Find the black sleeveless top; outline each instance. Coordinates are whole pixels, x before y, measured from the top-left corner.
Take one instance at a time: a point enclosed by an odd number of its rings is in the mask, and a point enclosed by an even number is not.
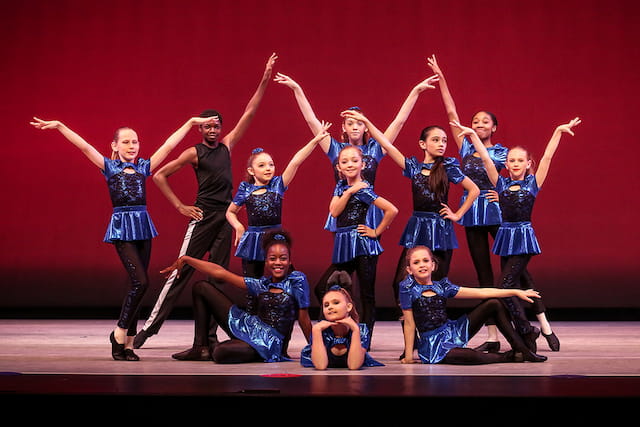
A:
[[[227,146],[219,142],[214,149],[202,143],[195,145],[197,153],[198,161],[198,165],[195,171],[198,184],[198,191],[195,205],[206,211],[215,211],[226,210],[232,199],[232,191],[233,187],[232,178],[230,153]]]

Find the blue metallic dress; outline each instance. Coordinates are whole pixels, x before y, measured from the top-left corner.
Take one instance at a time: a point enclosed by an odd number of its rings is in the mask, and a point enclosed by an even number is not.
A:
[[[245,277],[244,279],[250,297],[256,298],[256,314],[251,314],[235,305],[230,308],[228,321],[230,329],[235,337],[251,345],[266,362],[277,362],[290,360],[285,354],[286,350],[285,343],[289,340],[298,314],[298,310],[308,308],[310,304],[310,298],[309,287],[306,276],[301,272],[293,271],[280,282],[272,282],[270,277],[255,278]],[[279,289],[283,292],[272,292],[271,289]]]
[[[242,236],[234,255],[249,261],[264,261],[265,255],[261,245],[264,233],[271,229],[281,228],[281,218],[284,193],[288,188],[284,186],[282,176],[274,176],[267,185],[260,186],[244,181],[240,184],[232,203],[239,206],[246,205],[248,224],[248,228]],[[262,188],[265,192],[259,193]]]
[[[146,208],[146,191],[145,182],[147,177],[151,175],[150,166],[150,160],[139,158],[135,164],[110,159],[105,157],[104,162],[105,167],[102,172],[106,179],[112,204],[113,210],[104,238],[104,242],[111,243],[117,240],[128,241],[153,239],[158,234]],[[134,173],[127,173],[126,168],[132,169]]]
[[[336,229],[334,235],[334,246],[332,258],[332,262],[335,264],[345,263],[359,256],[364,255],[368,256],[381,254],[383,249],[378,240],[360,234],[356,227],[361,224],[366,224],[369,207],[373,205],[378,196],[374,193],[370,186],[360,190],[350,197],[345,208],[340,215],[336,216]],[[345,180],[341,180],[336,186],[334,192],[334,196],[341,196],[345,190],[349,188]]]
[[[480,189],[480,194],[474,201],[469,209],[458,222],[461,225],[467,227],[477,226],[498,225],[502,222],[501,212],[499,204],[497,201],[492,202],[488,201],[486,197],[488,190],[493,190],[494,187],[488,177],[482,159],[474,155],[476,151],[472,143],[465,137],[463,140],[460,152],[462,168],[462,172],[472,180]],[[498,172],[504,168],[508,149],[499,144],[487,148],[489,154],[495,165]],[[465,190],[460,201],[460,205],[464,204],[469,193]]]
[[[430,176],[422,173],[423,169],[431,170],[433,163],[420,163],[416,157],[405,158],[405,168],[402,175],[411,179],[412,183],[413,207],[413,213],[406,225],[400,240],[399,245],[410,248],[423,244],[433,250],[446,250],[458,248],[458,243],[452,221],[441,217],[439,212],[442,208],[441,203],[448,203],[448,197],[439,201],[429,187]],[[460,168],[458,162],[455,158],[445,157],[443,162],[449,182],[460,183],[465,177]]]
[[[378,165],[385,154],[381,146],[375,139],[370,138],[365,145],[352,145],[359,148],[362,151],[364,164],[362,172],[363,179],[367,181],[373,189],[375,182]],[[339,142],[335,139],[331,137],[329,149],[327,155],[333,167],[336,183],[340,181],[340,177],[335,167],[337,163],[339,153],[344,148],[353,144],[343,142]],[[376,228],[379,224],[383,216],[382,210],[375,206],[371,206],[367,215],[366,225],[372,228]],[[336,227],[335,218],[329,215],[324,228],[330,231],[336,231]]]
[[[519,255],[528,254],[533,255],[540,254],[541,250],[531,223],[532,210],[539,190],[536,179],[534,175],[527,175],[524,180],[518,181],[500,176],[495,189],[499,194],[500,205],[502,212],[503,221],[498,230],[492,249],[495,254],[502,256]]]
[[[328,362],[328,368],[347,368],[348,351],[340,356],[335,355],[330,349],[338,345],[343,345],[348,349],[351,343],[352,331],[348,332],[347,336],[341,337],[337,337],[331,327],[322,331],[322,340],[327,350]],[[311,344],[307,344],[301,351],[301,355],[300,362],[303,367],[314,367],[311,357]],[[363,323],[359,324],[361,345],[364,349],[369,348],[370,338],[368,327]],[[363,367],[383,366],[385,365],[372,358],[367,351],[363,363]],[[313,340],[313,336],[310,338]]]
[[[418,340],[416,346],[420,359],[424,363],[434,364],[440,362],[452,348],[464,348],[469,340],[468,328],[469,320],[465,314],[456,320],[449,319],[447,315],[446,303],[448,298],[452,298],[459,292],[459,286],[453,284],[446,278],[439,281],[435,281],[430,285],[421,285],[410,275],[399,284],[399,296],[401,308],[405,310],[412,310],[418,335]],[[436,294],[432,296],[421,295],[426,291],[431,291]]]

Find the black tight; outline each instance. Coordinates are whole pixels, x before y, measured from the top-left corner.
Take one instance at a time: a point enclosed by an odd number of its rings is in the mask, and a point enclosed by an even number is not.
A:
[[[256,351],[247,343],[234,337],[228,326],[228,315],[233,302],[223,292],[207,281],[194,282],[192,293],[193,297],[194,321],[195,325],[194,346],[209,346],[209,332],[212,320],[221,326],[230,339],[215,345],[212,354],[213,360],[217,363],[241,363],[254,362],[263,360]]]
[[[369,329],[369,333],[372,334],[375,321],[375,291],[376,275],[378,256],[358,256],[347,263],[333,264],[327,269],[314,288],[314,292],[319,302],[322,303],[322,299],[327,290],[327,281],[332,273],[338,270],[345,271],[350,275],[355,272],[358,282],[360,301],[361,307],[357,307],[361,321],[367,325]],[[354,295],[352,289],[348,289],[351,295]]]
[[[527,265],[531,258],[531,255],[514,255],[501,258],[501,265],[502,269],[501,276],[498,286],[505,289],[517,289],[523,286],[533,285],[531,277],[526,269]],[[525,307],[519,298],[512,296],[512,297],[501,298],[510,313],[516,329],[522,335],[526,335],[532,331],[532,327],[525,312]],[[524,278],[525,283],[522,282]]]
[[[484,301],[474,308],[467,316],[469,321],[468,328],[469,339],[471,339],[483,326],[488,319],[493,319],[499,330],[509,343],[513,351],[520,352],[528,352],[528,349],[522,339],[513,328],[511,324],[509,314],[502,303],[497,299],[489,299]],[[456,348],[449,351],[445,357],[440,363],[450,364],[469,365],[507,362],[507,360],[504,354],[494,353],[486,353],[469,348]]]
[[[495,238],[499,225],[492,225],[488,226],[484,226],[464,227],[469,250],[477,276],[479,287],[494,287],[494,278],[491,260],[491,246],[489,240],[489,236]]]
[[[139,311],[142,299],[149,285],[147,270],[149,265],[152,244],[150,240],[130,241],[114,241],[114,246],[118,254],[129,277],[131,287],[124,298],[117,326],[127,330],[127,336],[135,336],[137,331],[137,323],[139,315]]]

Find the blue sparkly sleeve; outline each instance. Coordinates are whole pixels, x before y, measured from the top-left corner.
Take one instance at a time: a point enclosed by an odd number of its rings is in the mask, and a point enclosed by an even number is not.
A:
[[[494,162],[495,165],[498,170],[502,170],[505,166],[508,150],[508,149],[500,144],[496,144],[488,149],[490,156]]]
[[[107,180],[112,176],[115,174],[114,169],[114,162],[111,158],[104,157],[104,170],[101,171]]]
[[[412,281],[409,276],[399,283],[399,301],[401,309],[405,310],[412,308],[413,299],[414,299],[411,291],[412,289]]]
[[[370,138],[367,145],[368,147],[368,152],[367,154],[373,158],[378,162],[385,156],[385,154],[382,148],[382,147],[378,141],[372,138]]]
[[[445,158],[444,166],[448,177],[448,180],[453,183],[456,184],[460,183],[466,177],[460,168],[458,160],[454,158],[448,157],[450,158]]]
[[[269,184],[269,190],[275,192],[281,196],[285,193],[284,192],[289,188],[284,185],[284,182],[282,176],[276,176],[274,177],[273,177]]]
[[[456,296],[460,288],[460,287],[450,282],[448,278],[444,278],[437,282],[436,282],[440,288],[438,292],[442,296],[446,298],[452,298]]]
[[[250,277],[244,277],[244,281],[246,286],[247,286],[248,293],[251,295],[258,295],[264,290],[263,281],[264,278],[259,278],[261,279]]]
[[[137,168],[136,168],[138,172],[146,176],[151,176],[151,163],[150,159],[147,159],[139,158],[137,162]]]
[[[298,307],[302,309],[310,307],[310,288],[305,274],[299,271],[295,271],[290,274],[292,292],[298,304]]]
[[[242,206],[246,201],[246,200],[250,193],[250,190],[251,184],[245,181],[242,181],[238,187],[236,194],[233,199],[233,203],[239,206]]]
[[[406,177],[411,178],[417,174],[420,171],[421,167],[419,167],[419,163],[416,157],[412,156],[413,157],[406,157],[405,160],[405,167],[403,171],[403,175]]]
[[[369,187],[362,189],[358,190],[358,191],[354,196],[359,200],[370,205],[374,203],[374,202],[378,197],[378,196],[373,190],[370,185]]]
[[[331,136],[329,148],[326,154],[331,162],[333,162],[337,159],[338,155],[344,145],[339,142],[334,138],[332,137]]]

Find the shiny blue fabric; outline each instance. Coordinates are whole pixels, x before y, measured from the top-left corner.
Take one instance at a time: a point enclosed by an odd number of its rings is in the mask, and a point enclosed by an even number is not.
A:
[[[374,188],[378,165],[385,154],[380,144],[375,139],[370,138],[366,144],[362,146],[356,145],[363,153],[363,160],[364,166],[362,171],[363,179],[370,183],[372,189]],[[339,182],[340,178],[335,168],[340,150],[345,147],[353,144],[340,142],[331,137],[329,149],[327,155],[333,166],[336,182]],[[383,213],[381,209],[376,206],[371,205],[368,212],[367,219],[365,224],[372,228],[376,228],[382,219]],[[336,224],[336,219],[329,214],[325,223],[324,229],[334,232],[338,227]]]
[[[234,305],[230,308],[228,323],[233,336],[250,344],[266,362],[290,361],[284,354],[284,343],[288,337],[274,326],[279,324],[289,334],[293,327],[294,319],[290,321],[288,325],[281,325],[280,319],[272,318],[280,311],[262,307],[257,310],[263,314],[264,318],[258,315],[250,314]],[[295,310],[308,308],[310,304],[310,294],[308,282],[303,272],[293,271],[280,282],[272,282],[270,277],[254,278],[248,277],[244,278],[249,296],[254,297],[264,293],[269,293],[272,288],[280,289],[288,296],[287,301],[295,303]],[[282,294],[275,294],[271,296],[282,296]]]
[[[435,281],[430,285],[421,285],[410,275],[399,284],[399,297],[400,305],[403,310],[412,310],[418,333],[418,339],[416,346],[420,359],[424,363],[439,363],[451,349],[465,347],[469,339],[468,329],[469,319],[464,315],[454,321],[447,317],[446,304],[447,299],[455,297],[459,290],[459,286],[453,284],[446,278],[439,281]],[[421,295],[426,291],[432,291],[436,295],[428,296]]]
[[[415,211],[409,219],[401,236],[399,244],[407,248],[412,248],[419,245],[423,245],[428,247],[433,250],[446,250],[458,248],[458,243],[452,221],[441,217],[440,214],[432,212],[419,212]]]
[[[266,231],[282,228],[280,224],[264,226],[249,226],[245,232],[241,237],[236,250],[235,255],[246,260],[254,260],[265,261],[265,254],[262,245],[263,237]]]
[[[480,196],[475,200],[470,208],[463,216],[458,223],[463,226],[480,226],[500,224],[502,221],[501,210],[498,202],[491,202],[486,199],[487,190],[494,189],[487,175],[482,159],[473,155],[477,152],[472,143],[465,137],[463,140],[460,153],[462,168],[462,172],[475,183],[476,183],[481,191]],[[504,169],[508,149],[500,144],[497,144],[491,147],[486,148],[498,171]],[[461,197],[460,206],[465,202],[468,195],[466,191]]]
[[[336,264],[348,262],[358,256],[364,255],[366,256],[382,254],[383,250],[379,240],[360,235],[355,226],[338,228],[334,234],[334,247],[332,257],[332,262]]]
[[[241,182],[232,202],[238,206],[246,206],[248,222],[248,228],[242,236],[234,255],[246,260],[255,261],[253,260],[264,261],[265,255],[262,248],[262,239],[265,232],[271,229],[281,228],[281,216],[284,193],[288,189],[284,185],[282,176],[274,176],[267,185],[257,185],[245,181]],[[255,192],[264,188],[265,192],[259,194]]]
[[[322,339],[327,350],[327,354],[329,362],[328,368],[347,368],[348,350],[343,356],[336,356],[331,352],[331,348],[337,345],[343,345],[349,348],[351,344],[352,333],[350,330],[347,336],[343,337],[336,337],[333,329],[330,327],[322,331]],[[307,344],[301,351],[300,363],[304,367],[314,367],[311,357],[311,344]],[[359,324],[361,345],[364,349],[369,348],[370,336],[368,328],[365,324]],[[376,360],[367,352],[363,363],[363,367],[368,367],[383,366],[385,365]],[[312,335],[311,340],[314,340]]]
[[[130,241],[151,239],[159,235],[146,209],[146,178],[151,175],[150,160],[139,158],[135,164],[111,159],[104,157],[105,168],[102,172],[106,179],[113,208],[112,214],[103,239],[104,242],[111,243],[116,240]],[[123,170],[128,168],[133,169],[134,173],[128,173]]]
[[[496,186],[500,199],[500,203],[503,215],[503,222],[499,228],[492,249],[493,253],[502,256],[529,254],[536,255],[542,252],[530,220],[533,208],[539,189],[534,175],[529,175],[523,180],[513,180],[500,176]],[[519,188],[511,191],[514,186]]]

